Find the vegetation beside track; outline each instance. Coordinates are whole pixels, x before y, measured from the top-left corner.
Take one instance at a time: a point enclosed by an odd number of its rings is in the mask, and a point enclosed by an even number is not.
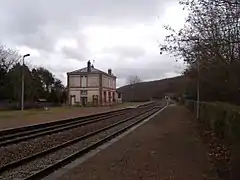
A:
[[[239,153],[240,151],[240,107],[235,105],[227,104],[229,103],[213,102],[201,102],[199,112],[199,118],[201,133],[204,139],[208,144],[210,148],[210,154],[212,157],[213,162],[218,170],[221,176],[224,178],[231,176],[233,177],[238,177],[239,173],[240,157]],[[186,105],[190,110],[196,114],[196,109],[197,105],[195,101],[186,101]]]
[[[112,106],[98,107],[71,107],[67,106],[50,108],[46,110],[47,109],[32,109],[21,111],[0,111],[0,129],[3,128],[8,128],[27,125],[52,121],[60,119],[63,119],[75,117],[88,115],[98,113],[114,110],[124,108],[130,106],[135,106],[143,103],[135,102],[127,102],[125,103],[124,103]]]

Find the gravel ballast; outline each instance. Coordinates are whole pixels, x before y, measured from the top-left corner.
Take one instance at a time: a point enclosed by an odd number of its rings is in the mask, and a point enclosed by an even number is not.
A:
[[[13,144],[8,146],[0,147],[0,167],[11,162],[18,160],[36,153],[50,148],[62,143],[76,138],[85,134],[104,127],[110,124],[112,124],[132,115],[136,114],[136,110],[135,112],[125,114],[111,118],[97,122],[82,126],[68,130],[49,135],[46,135],[25,141],[21,142],[17,144]]]
[[[90,115],[107,112],[115,110],[122,109],[127,107],[131,104],[119,104],[117,105],[110,106],[96,107],[69,107],[55,108],[51,108],[47,111],[43,110],[27,110],[23,112],[17,111],[11,111],[7,112],[7,114],[3,112],[0,112],[0,130],[4,129],[17,127],[35,124],[41,123],[48,122],[56,121],[60,119],[65,119]],[[131,105],[135,105],[144,104],[142,103],[131,103],[133,104]]]
[[[27,164],[1,174],[0,178],[3,179],[18,179],[25,178],[30,175],[31,175],[37,171],[38,171],[45,168],[50,165],[80,150],[103,138],[115,132],[120,129],[129,125],[137,121],[139,119],[134,119],[136,120],[131,120],[121,124],[106,131],[100,133],[82,141],[74,144],[63,149],[61,149],[53,153],[41,158],[39,158]]]
[[[148,180],[190,180],[217,179],[214,172],[211,171],[211,166],[207,158],[205,147],[199,139],[196,132],[197,131],[191,115],[184,107],[178,106],[170,106],[149,121],[110,146],[71,170],[67,173],[58,179],[63,180],[77,180],[81,179],[88,180],[104,180],[108,179],[121,180],[137,180],[141,179]]]

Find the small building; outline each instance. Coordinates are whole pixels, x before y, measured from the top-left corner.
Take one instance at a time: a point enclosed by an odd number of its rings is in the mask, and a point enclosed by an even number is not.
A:
[[[70,72],[67,73],[68,100],[68,104],[71,105],[79,105],[84,106],[88,105],[92,106],[105,105],[111,105],[117,103],[117,100],[116,102],[118,96],[116,92],[116,76],[114,76],[111,69],[110,70],[109,68],[107,73],[97,69],[92,65],[90,61],[87,62],[87,67]]]
[[[117,103],[122,103],[122,93],[121,92],[117,92]]]

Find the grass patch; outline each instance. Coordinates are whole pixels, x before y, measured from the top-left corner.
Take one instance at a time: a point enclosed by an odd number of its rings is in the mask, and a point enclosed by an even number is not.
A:
[[[64,114],[69,113],[73,111],[78,111],[86,109],[96,108],[98,107],[76,107],[65,106],[61,107],[56,107],[48,108],[47,110],[42,108],[40,109],[31,109],[22,111],[18,110],[8,111],[0,111],[0,120],[4,120],[14,118],[24,117],[35,116],[44,116],[48,114]],[[135,102],[128,102],[119,104],[111,106],[110,105],[110,110],[113,109],[123,108],[131,106],[134,106],[142,104],[143,103]]]
[[[65,106],[67,107],[56,107],[50,108],[46,110],[47,109],[31,109],[22,111],[18,110],[8,111],[0,111],[0,119],[5,118],[17,117],[22,116],[28,116],[42,114],[47,114],[58,113],[62,112],[61,113],[73,110],[74,109],[78,109],[76,108],[80,109],[80,107],[69,107]]]

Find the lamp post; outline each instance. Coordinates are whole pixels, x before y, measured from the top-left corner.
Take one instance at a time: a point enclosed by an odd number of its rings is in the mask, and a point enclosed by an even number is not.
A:
[[[197,59],[197,69],[198,73],[197,78],[197,111],[196,115],[198,120],[199,120],[199,110],[200,106],[199,108],[200,98],[200,75],[199,60],[199,56]]]
[[[31,54],[26,54],[23,56],[22,71],[22,79],[21,83],[22,81],[21,92],[21,109],[23,112],[24,108],[24,65],[25,65],[24,61],[25,57],[31,56],[29,55]]]

